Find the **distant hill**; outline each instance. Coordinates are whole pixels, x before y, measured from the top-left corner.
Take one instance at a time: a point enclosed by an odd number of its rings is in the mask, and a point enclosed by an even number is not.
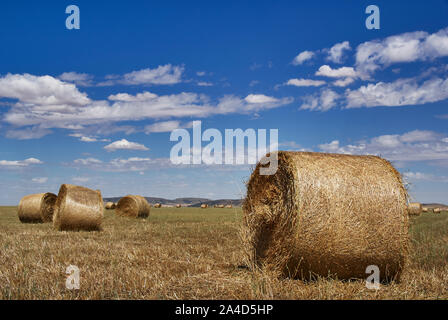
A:
[[[425,207],[432,209],[437,208],[441,208],[448,209],[448,206],[443,204],[435,203],[430,203],[426,204],[422,204],[424,208]]]
[[[185,207],[199,207],[203,204],[207,204],[212,207],[214,205],[222,205],[220,204],[226,205],[230,204],[237,207],[242,205],[243,200],[239,199],[230,199],[212,200],[205,198],[195,198],[191,197],[191,198],[187,197],[183,198],[169,199],[153,197],[145,197],[148,202],[152,205],[159,203],[165,206],[175,206],[176,204],[180,204]],[[115,202],[115,203],[119,201],[121,197],[108,197],[103,199],[104,202]]]

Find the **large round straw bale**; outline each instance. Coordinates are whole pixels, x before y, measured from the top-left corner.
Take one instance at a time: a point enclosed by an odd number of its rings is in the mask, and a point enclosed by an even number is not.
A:
[[[433,213],[438,214],[439,214],[443,211],[439,208],[434,208],[433,211]]]
[[[206,204],[201,204],[201,208],[203,209],[208,208],[208,205]]]
[[[57,199],[57,195],[56,195],[52,193],[45,193],[42,197],[40,211],[41,217],[43,222],[52,222]]]
[[[137,195],[127,195],[119,200],[117,204],[116,211],[115,211],[117,215],[122,216],[140,218],[145,218],[149,216],[150,210],[150,205],[144,197]]]
[[[24,196],[21,200],[18,207],[18,214],[19,220],[23,223],[41,223],[43,222],[41,214],[41,205],[42,199],[44,195],[43,193],[39,194],[32,194]]]
[[[92,190],[84,187],[67,184],[63,184],[60,188],[57,199],[53,221],[54,227],[60,230],[73,230],[75,231],[84,230],[88,231],[101,230],[101,225],[103,217],[103,202],[101,192],[97,190]]]
[[[421,203],[409,203],[408,207],[408,211],[409,215],[418,216],[422,214],[423,208]]]
[[[242,234],[248,262],[251,267],[260,267],[283,277],[309,279],[316,275],[325,276],[336,276],[340,279],[365,278],[367,266],[374,265],[379,267],[381,276],[383,280],[399,277],[408,254],[408,227],[407,194],[400,175],[387,160],[374,156],[358,156],[316,153],[294,152],[279,152],[270,156],[278,155],[278,170],[273,175],[260,175],[260,168],[269,166],[258,163],[247,185],[247,195],[243,205],[244,215],[244,225]]]
[[[107,202],[105,206],[106,209],[108,210],[112,210],[116,208],[116,204],[113,202]]]

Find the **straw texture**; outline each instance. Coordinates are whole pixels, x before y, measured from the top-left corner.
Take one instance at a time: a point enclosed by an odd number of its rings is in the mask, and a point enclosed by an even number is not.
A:
[[[149,216],[150,210],[150,205],[144,197],[137,195],[127,195],[119,200],[115,211],[117,215],[122,216],[138,218],[145,218]]]
[[[378,265],[382,280],[398,279],[405,263],[408,253],[408,227],[407,194],[400,175],[387,160],[372,156],[359,156],[298,152],[278,152],[278,171],[273,175],[259,175],[261,164],[257,165],[247,185],[247,195],[243,204],[244,216],[244,226],[242,230],[242,237],[249,266],[263,268],[281,277],[309,279],[316,275],[336,277],[340,279],[361,278],[365,279],[368,265]]]
[[[53,221],[54,227],[59,230],[66,230],[81,231],[79,230],[92,231],[101,230],[101,225],[103,217],[103,202],[101,192],[89,189],[84,187],[67,184],[63,184],[60,188],[57,199]]]

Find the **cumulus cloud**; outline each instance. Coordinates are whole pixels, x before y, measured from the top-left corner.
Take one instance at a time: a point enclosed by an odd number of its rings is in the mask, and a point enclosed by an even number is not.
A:
[[[12,139],[22,140],[39,139],[51,133],[52,133],[52,131],[48,129],[39,127],[40,126],[34,126],[32,127],[31,127],[19,130],[8,130],[6,133],[6,137]]]
[[[123,84],[130,85],[163,85],[176,84],[182,82],[181,78],[184,71],[184,67],[180,66],[175,66],[168,64],[153,69],[149,68],[131,72],[124,75],[122,79],[118,81]]]
[[[146,134],[155,133],[170,132],[176,129],[185,128],[191,128],[192,126],[192,122],[186,123],[187,124],[182,124],[180,123],[182,122],[173,120],[174,121],[168,121],[160,122],[145,126],[145,130],[144,130]]]
[[[304,51],[299,54],[293,59],[292,64],[297,66],[303,64],[304,62],[309,60],[313,58],[315,54],[313,52],[309,51]]]
[[[321,86],[326,84],[326,82],[324,81],[319,80],[303,79],[291,79],[287,81],[285,85],[301,87],[316,87]]]
[[[121,158],[116,158],[111,160],[107,162],[103,162],[98,160],[100,162],[93,162],[88,159],[77,159],[72,163],[68,165],[78,168],[86,168],[91,169],[96,171],[115,172],[142,172],[152,168],[156,168],[158,169],[163,168],[174,167],[171,162],[169,158],[154,159],[148,158],[134,157],[125,159]]]
[[[160,96],[147,91],[133,95],[126,93],[121,93],[109,96],[109,100],[92,101],[83,93],[79,92],[75,85],[66,83],[48,76],[42,77],[37,77],[29,75],[9,75],[0,79],[0,97],[12,98],[20,100],[4,114],[4,121],[17,127],[61,128],[87,131],[88,126],[99,127],[116,122],[150,119],[190,117],[207,117],[215,114],[248,113],[279,107],[293,102],[293,98],[275,98],[260,94],[250,94],[245,99],[232,95],[227,95],[213,103],[207,95],[183,92],[178,94]],[[38,129],[27,128],[29,131]]]
[[[355,81],[353,78],[346,78],[344,79],[340,79],[333,82],[333,85],[339,87],[345,87],[351,84]]]
[[[20,74],[8,74],[0,79],[0,98],[12,98],[20,101],[18,107],[22,105],[27,105],[46,106],[41,112],[49,111],[60,112],[69,112],[73,110],[73,106],[84,106],[91,102],[85,93],[81,93],[74,84],[70,84],[49,76],[36,76],[28,74],[18,75]]]
[[[46,183],[48,181],[48,177],[35,177],[37,178],[32,178],[32,182],[34,182],[40,184]]]
[[[198,82],[197,85],[199,86],[206,87],[213,86],[213,83],[209,82],[201,81],[203,82]]]
[[[79,86],[92,86],[93,84],[92,82],[93,76],[90,75],[85,73],[69,72],[65,72],[58,76],[59,79],[64,81],[67,82],[72,82]]]
[[[137,143],[135,142],[131,142],[125,139],[124,139],[113,142],[103,148],[107,150],[112,152],[118,150],[141,150],[143,151],[150,150],[142,144]]]
[[[342,63],[343,59],[344,52],[347,51],[352,50],[348,41],[343,41],[345,42],[338,43],[336,44],[328,50],[328,54],[327,59],[328,60],[335,63]]]
[[[445,135],[431,131],[414,130],[403,134],[394,134],[377,136],[365,141],[361,141],[355,144],[341,145],[339,139],[328,143],[319,145],[319,149],[324,152],[341,153],[345,154],[378,155],[392,161],[400,161],[404,162],[415,161],[427,161],[448,160],[448,143]]]
[[[440,101],[448,98],[448,79],[434,78],[419,84],[415,78],[408,79],[400,79],[390,83],[381,82],[374,84],[370,84],[363,86],[356,90],[349,90],[346,92],[347,104],[347,108],[367,107],[386,106],[394,106],[417,105]]]
[[[340,95],[334,91],[330,89],[325,89],[318,93],[312,95],[306,96],[302,99],[303,103],[300,108],[301,110],[320,111],[327,111],[333,108],[337,105],[337,101],[340,97]]]
[[[0,160],[0,168],[12,168],[27,167],[33,165],[39,164],[43,164],[43,162],[38,159],[34,158],[27,158],[29,159],[21,160]]]
[[[329,66],[328,65],[324,65],[319,68],[319,69],[315,74],[316,76],[320,76],[334,78],[345,78],[347,77],[352,78],[356,78],[357,74],[353,67],[342,67],[337,69],[333,69]]]
[[[448,56],[448,27],[432,34],[420,31],[405,33],[388,37],[384,39],[365,42],[359,45],[356,50],[356,69],[363,78],[367,78],[378,69],[389,66],[396,63],[401,63],[430,60],[441,57]]]

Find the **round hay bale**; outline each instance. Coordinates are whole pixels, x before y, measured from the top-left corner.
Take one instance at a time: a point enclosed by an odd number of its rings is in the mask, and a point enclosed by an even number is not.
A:
[[[117,204],[115,213],[120,216],[132,217],[139,218],[148,218],[150,211],[150,205],[144,197],[137,195],[127,195],[119,200]]]
[[[219,207],[217,208],[225,208],[225,205],[221,204],[217,206]]]
[[[43,222],[41,214],[41,207],[42,199],[44,195],[43,193],[39,194],[32,194],[24,196],[20,201],[18,208],[18,214],[19,220],[23,223],[41,223]]]
[[[232,205],[230,204],[228,205],[226,205],[225,208],[232,208]]]
[[[433,211],[433,213],[438,214],[439,214],[443,211],[439,208],[434,208]]]
[[[422,204],[420,203],[409,203],[408,207],[408,211],[409,215],[416,216],[420,216],[423,210]]]
[[[181,204],[176,204],[176,208],[181,208]]]
[[[429,209],[427,207],[423,207],[422,210],[422,212],[427,213],[428,213]]]
[[[282,277],[309,279],[317,275],[325,277],[336,276],[340,279],[360,278],[365,279],[368,265],[375,265],[379,267],[382,280],[398,279],[405,263],[408,253],[408,230],[407,193],[403,185],[401,176],[387,160],[374,156],[360,156],[299,152],[278,152],[278,169],[274,175],[259,175],[260,168],[268,166],[258,163],[247,185],[247,195],[243,205],[244,215],[244,225],[241,233],[249,266],[262,268]]]
[[[55,228],[61,231],[67,230],[78,231],[82,230],[89,231],[96,231],[101,230],[101,225],[103,217],[103,202],[101,192],[89,189],[84,187],[67,184],[63,184],[60,188],[57,199],[56,204],[53,221],[53,224]]]
[[[206,204],[201,204],[201,208],[203,209],[208,208],[208,205]]]
[[[107,202],[105,206],[105,209],[110,210],[112,210],[116,208],[116,204],[113,202]]]
[[[160,208],[163,206],[159,203],[157,203],[153,206],[156,208]]]

